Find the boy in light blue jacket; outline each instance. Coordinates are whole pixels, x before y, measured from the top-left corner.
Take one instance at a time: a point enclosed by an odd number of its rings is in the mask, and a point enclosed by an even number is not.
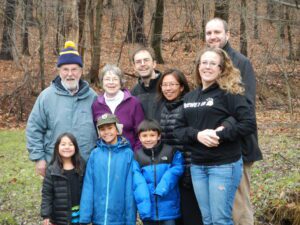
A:
[[[80,223],[83,224],[93,223],[95,225],[101,224],[102,225],[136,225],[136,207],[133,192],[133,175],[132,171],[133,151],[128,141],[123,137],[121,135],[122,126],[115,115],[109,114],[104,114],[97,119],[97,127],[100,139],[97,142],[97,146],[92,152],[88,161],[85,174],[81,199],[80,216]]]

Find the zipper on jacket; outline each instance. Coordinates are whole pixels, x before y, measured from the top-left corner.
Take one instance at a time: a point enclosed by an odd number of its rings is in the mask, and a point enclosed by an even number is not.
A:
[[[105,210],[104,221],[104,225],[108,224],[107,223],[107,212],[108,208],[109,194],[109,190],[110,184],[109,180],[110,176],[110,172],[111,156],[111,151],[112,150],[108,149],[108,160],[107,167],[108,165],[107,174],[107,183],[106,198]]]
[[[154,151],[155,150],[151,149],[151,154],[152,154],[151,158],[151,162],[154,167],[154,180],[155,190],[157,185],[156,170],[156,165],[154,155]],[[155,204],[156,218],[159,223],[158,207],[158,199],[157,195],[154,195],[155,199]]]

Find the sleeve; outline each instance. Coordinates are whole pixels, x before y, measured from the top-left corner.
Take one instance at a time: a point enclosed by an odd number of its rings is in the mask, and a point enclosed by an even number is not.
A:
[[[126,207],[125,205],[126,213],[126,225],[135,225],[136,223],[136,205],[134,197],[133,188],[133,153],[131,149],[130,152],[131,153],[129,170],[127,174],[126,184],[125,201]]]
[[[197,138],[198,130],[194,128],[189,126],[187,122],[188,121],[186,116],[184,108],[182,108],[182,109],[179,113],[177,121],[177,123],[175,126],[174,132],[174,136],[178,139],[184,143],[181,144],[189,144],[187,143],[198,141]]]
[[[180,178],[184,171],[183,159],[182,154],[178,151],[176,151],[173,158],[171,167],[165,172],[157,186],[154,192],[154,194],[155,194],[162,197],[164,196],[177,185]]]
[[[144,112],[142,106],[140,102],[136,97],[136,102],[135,109],[133,115],[133,126],[135,134],[135,142],[134,146],[132,146],[135,151],[141,148],[141,143],[138,137],[138,132],[137,132],[139,124],[144,120]]]
[[[151,218],[151,202],[150,195],[147,183],[141,171],[141,169],[137,161],[133,160],[133,187],[134,195],[138,210],[141,219],[143,220]]]
[[[52,179],[49,169],[47,169],[46,172],[45,179],[44,177],[42,188],[42,192],[41,211],[41,217],[43,217],[45,219],[50,217],[52,213],[53,204],[54,192],[53,182]]]
[[[218,131],[217,134],[220,138],[221,141],[234,141],[236,138],[245,136],[250,134],[256,131],[256,125],[254,112],[251,108],[249,104],[248,104],[245,96],[239,95],[235,95],[227,94],[227,100],[230,114],[237,120],[236,124],[231,127],[226,127],[222,131]]]
[[[245,61],[243,64],[241,71],[242,80],[245,86],[245,94],[247,101],[251,106],[251,107],[255,107],[256,88],[256,83],[255,74],[251,63],[247,57]]]
[[[87,163],[84,179],[83,186],[81,197],[80,206],[80,223],[85,223],[87,224],[91,222],[93,214],[93,201],[94,187],[93,174],[94,160],[94,156],[93,151]]]
[[[224,120],[221,125],[225,127],[229,128],[235,125],[236,121],[237,122],[235,118],[231,116],[230,116]]]
[[[41,94],[36,101],[28,119],[26,130],[27,147],[29,154],[29,159],[33,161],[46,159],[45,158],[44,142],[44,138],[47,128],[47,116],[45,112],[44,103],[42,94]]]

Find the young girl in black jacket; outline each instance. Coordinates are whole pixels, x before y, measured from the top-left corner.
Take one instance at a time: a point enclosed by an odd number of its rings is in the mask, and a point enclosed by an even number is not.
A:
[[[75,224],[79,224],[79,207],[81,192],[84,169],[84,162],[80,155],[78,145],[75,137],[70,133],[62,133],[57,139],[54,149],[53,157],[46,171],[46,174],[43,183],[42,193],[41,214],[43,218],[43,225],[49,225],[51,224],[56,225]]]

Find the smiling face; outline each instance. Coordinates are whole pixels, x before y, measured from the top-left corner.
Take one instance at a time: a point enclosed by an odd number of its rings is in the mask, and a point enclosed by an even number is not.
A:
[[[162,81],[161,86],[163,96],[169,101],[172,101],[178,98],[181,94],[184,88],[184,87],[180,85],[180,84],[173,74],[167,74],[169,75],[165,75]]]
[[[61,140],[58,147],[59,154],[61,157],[63,161],[71,158],[75,153],[75,146],[71,140],[66,136],[64,136]]]
[[[111,124],[106,124],[102,125],[99,127],[98,128],[99,137],[103,139],[107,144],[115,144],[117,143],[117,139],[118,131],[115,124],[113,123]]]
[[[154,78],[155,74],[155,72],[154,70],[156,66],[156,63],[149,52],[145,50],[142,50],[135,54],[135,55],[133,59],[134,61],[134,69],[137,74],[143,79],[149,79]]]
[[[205,51],[207,52],[203,53],[200,59],[200,63],[198,69],[200,74],[201,80],[203,87],[203,89],[205,89],[214,83],[215,83],[221,72],[220,63],[220,57],[217,53],[210,51]]]
[[[81,77],[82,73],[82,69],[79,65],[75,64],[65,64],[58,68],[60,77],[61,77],[62,82],[67,89],[72,92],[76,91],[77,90],[79,85],[79,81]]]
[[[223,48],[226,44],[229,38],[229,34],[228,30],[226,33],[224,26],[224,25],[221,20],[212,20],[208,22],[205,29],[205,34],[206,44],[210,47],[214,47]]]
[[[119,76],[115,74],[110,71],[108,71],[103,77],[102,86],[104,90],[108,97],[114,97],[118,92],[121,88],[121,83],[120,78]]]
[[[158,132],[157,131],[147,130],[149,131],[144,131],[140,132],[139,136],[139,140],[140,140],[144,148],[148,149],[153,148],[156,144],[157,146],[158,141],[160,140],[160,136]]]

